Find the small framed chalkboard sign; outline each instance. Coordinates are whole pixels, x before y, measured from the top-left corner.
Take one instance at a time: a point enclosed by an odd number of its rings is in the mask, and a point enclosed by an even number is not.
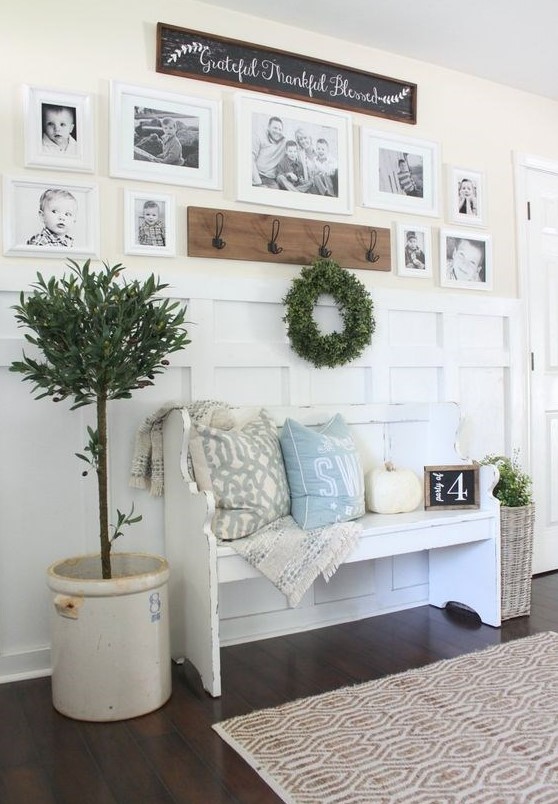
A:
[[[479,465],[466,465],[434,466],[424,466],[424,497],[426,510],[476,509],[480,508],[479,491]]]

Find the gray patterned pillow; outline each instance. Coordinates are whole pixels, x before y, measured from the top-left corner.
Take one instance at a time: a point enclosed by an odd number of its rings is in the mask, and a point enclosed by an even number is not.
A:
[[[261,410],[257,416],[246,423],[241,429],[224,430],[197,424],[192,430],[190,449],[196,479],[200,488],[210,489],[214,494],[216,509],[212,524],[213,531],[219,539],[232,540],[247,536],[272,521],[290,513],[290,497],[283,460],[276,427],[266,410]]]

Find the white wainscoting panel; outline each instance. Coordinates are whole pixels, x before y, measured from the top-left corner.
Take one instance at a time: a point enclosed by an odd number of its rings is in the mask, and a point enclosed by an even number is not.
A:
[[[296,405],[455,400],[461,404],[464,422],[459,438],[462,454],[480,458],[488,450],[509,451],[523,431],[525,412],[525,375],[519,301],[456,293],[372,290],[377,328],[372,343],[358,360],[343,368],[318,370],[292,353],[285,333],[283,299],[290,282],[281,279],[251,280],[191,274],[174,269],[161,277],[172,285],[168,294],[187,302],[191,344],[181,354],[172,356],[169,371],[157,378],[155,387],[140,391],[131,399],[110,405],[110,488],[112,509],[126,510],[133,503],[144,519],[122,536],[116,549],[164,552],[162,500],[127,485],[135,434],[140,423],[165,403],[218,398],[239,405]],[[32,400],[29,387],[7,368],[20,354],[25,342],[10,309],[35,275],[17,268],[0,270],[0,455],[0,681],[49,673],[48,600],[44,569],[57,558],[97,550],[95,477],[82,477],[82,464],[72,456],[83,449],[85,425],[92,422],[93,411],[87,408],[69,414],[69,404]],[[423,603],[427,596],[427,565],[424,553],[401,558],[344,567],[328,584],[319,580],[296,612],[288,609],[281,595],[264,580],[254,579],[252,599],[238,595],[234,584],[226,585],[221,596],[223,642],[254,638],[261,633],[279,633],[297,623],[300,628]],[[324,328],[335,326],[338,312],[325,302],[318,314]],[[379,436],[378,454],[366,457],[369,463],[382,463],[387,448]]]

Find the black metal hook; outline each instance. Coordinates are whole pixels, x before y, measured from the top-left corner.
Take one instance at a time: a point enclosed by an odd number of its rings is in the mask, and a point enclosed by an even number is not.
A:
[[[375,249],[377,241],[377,231],[374,229],[370,229],[370,240],[369,247],[366,253],[366,260],[372,263],[376,262],[380,259],[380,255],[375,253]]]
[[[267,243],[267,248],[269,252],[276,255],[281,253],[283,250],[283,248],[277,245],[277,241],[280,229],[280,223],[279,219],[273,219],[272,225],[271,240]]]
[[[331,257],[332,251],[326,248],[327,244],[329,240],[330,232],[330,226],[326,223],[323,228],[322,235],[322,243],[319,249],[319,253],[320,257],[327,258]]]
[[[215,235],[212,240],[212,246],[217,249],[223,249],[226,245],[226,243],[221,237],[224,225],[224,216],[222,212],[217,212],[215,216]]]

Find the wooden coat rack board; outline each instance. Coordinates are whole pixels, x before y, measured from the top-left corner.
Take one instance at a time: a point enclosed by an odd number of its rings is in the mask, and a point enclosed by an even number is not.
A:
[[[320,257],[329,257],[344,268],[384,271],[391,271],[390,229],[386,228],[336,223],[326,223],[316,220],[198,207],[188,207],[188,255],[197,257],[297,264],[301,266],[308,265]]]

